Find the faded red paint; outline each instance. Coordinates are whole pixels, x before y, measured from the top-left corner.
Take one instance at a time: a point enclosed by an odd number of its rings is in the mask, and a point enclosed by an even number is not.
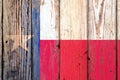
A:
[[[61,40],[60,43],[60,56],[61,54],[60,58],[61,56],[60,60],[61,58],[60,67],[60,80],[87,80],[87,48],[86,41],[84,40]]]
[[[58,45],[58,41],[56,40],[41,40],[40,43],[40,80],[58,80],[59,78],[59,70],[60,68],[60,80],[87,80],[87,78],[90,80],[115,80],[116,78],[116,69],[117,71],[116,62],[117,58],[116,57],[117,51],[116,53],[117,48],[116,41],[114,40],[88,40],[90,41],[84,40],[60,40],[60,50],[59,52]],[[120,80],[119,73],[120,75],[120,52],[119,48],[120,44],[120,41],[118,41],[118,80]],[[59,63],[59,57],[60,59],[60,64]],[[59,65],[61,66],[59,68]],[[88,58],[87,56],[88,53]],[[60,57],[59,55],[60,53]],[[87,63],[88,61],[88,65]]]
[[[40,80],[58,80],[58,79],[59,73],[58,75],[59,71],[59,54],[58,45],[58,41],[56,40],[40,40]]]
[[[117,49],[116,45],[116,41],[114,40],[90,40],[89,43],[89,54],[88,69],[88,74],[89,78],[87,79],[92,80],[116,80],[116,47]]]

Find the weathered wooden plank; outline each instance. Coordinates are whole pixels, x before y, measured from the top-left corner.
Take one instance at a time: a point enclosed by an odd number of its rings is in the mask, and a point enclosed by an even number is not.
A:
[[[59,0],[41,0],[40,9],[40,16],[41,14],[40,19],[40,80],[59,80]]]
[[[29,32],[31,29],[31,4],[30,0],[29,1],[25,0],[19,0],[13,1],[15,0],[8,1],[10,0],[5,0],[3,5],[3,9],[4,13],[3,20],[4,24],[3,25],[4,41],[4,66],[3,70],[4,74],[3,73],[4,79],[5,80],[30,80],[31,72],[30,74],[31,70],[29,68],[31,64],[29,56],[30,56],[30,51],[29,53],[28,48],[30,48],[28,41],[31,37],[31,32]]]
[[[32,60],[33,60],[32,63],[32,80],[40,80],[40,0],[32,0],[32,36],[33,34],[32,43],[32,57],[33,55]]]
[[[86,51],[87,47],[86,43],[87,41],[87,0],[61,0],[60,3],[60,80],[87,80],[87,49]]]
[[[117,40],[118,38],[117,44],[118,42],[117,47],[117,79],[120,80],[120,75],[119,77],[120,73],[120,0],[117,0],[117,23],[116,21],[117,25]]]
[[[2,80],[2,75],[1,77],[2,69],[2,0],[0,0],[0,80]]]
[[[29,40],[25,43],[27,44],[23,44],[25,45],[23,46],[27,48],[27,51],[24,51],[26,52],[21,54],[22,61],[20,62],[22,62],[21,67],[21,71],[23,72],[22,76],[25,77],[22,79],[27,80],[31,80],[31,68],[32,70],[31,65],[32,67],[31,61],[32,63],[31,59],[32,55],[31,57],[31,40],[32,36],[31,35],[32,32],[31,29],[32,31],[31,26],[31,5],[32,1],[30,0],[22,0],[22,34],[21,32],[23,40],[24,43],[25,39]],[[28,35],[29,36],[24,36],[24,35]]]
[[[89,41],[88,48],[89,46],[88,66],[88,79],[93,80],[115,80],[116,78],[116,47],[117,49],[116,44],[116,0],[89,0],[89,6],[88,29],[88,37]]]
[[[14,37],[10,35],[17,35],[17,27],[18,29],[17,24],[19,21],[19,20],[16,14],[17,14],[17,1],[11,0],[12,1],[6,0],[4,0],[3,3],[3,12],[4,10],[3,14],[4,12],[3,20],[4,24],[3,24],[4,40],[4,54],[3,52],[4,56],[4,66],[3,70],[4,72],[3,77],[4,75],[4,80],[13,79],[11,80],[16,80],[17,77],[18,79],[19,73],[18,75],[19,71],[19,60],[20,62],[19,58],[20,59],[18,50],[17,49],[16,45],[17,37],[16,39],[14,38],[18,36],[14,36]],[[17,44],[19,45],[19,41]]]

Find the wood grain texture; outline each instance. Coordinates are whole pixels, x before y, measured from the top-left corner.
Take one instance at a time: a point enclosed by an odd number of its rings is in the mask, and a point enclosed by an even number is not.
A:
[[[32,57],[33,55],[32,60],[32,80],[40,80],[40,0],[32,0],[32,34],[34,37],[32,39]]]
[[[87,80],[87,58],[86,49],[87,49],[86,45],[87,45],[85,40],[87,39],[87,0],[61,0],[60,3],[60,80]]]
[[[116,78],[116,47],[117,49],[116,44],[116,0],[89,0],[89,6],[88,23],[88,38],[89,40],[88,45],[89,50],[87,51],[89,52],[88,59],[88,79],[93,80],[115,80]]]
[[[31,45],[32,47],[31,43],[31,39],[29,37],[30,35],[32,39],[33,35],[31,36],[32,31],[31,27],[32,29],[31,24],[31,5],[32,1],[30,0],[22,0],[22,31],[21,36],[22,34],[21,38],[22,36],[23,40],[22,42],[25,42],[25,39],[27,39],[26,44],[24,44],[24,47],[27,47],[27,51],[24,52],[26,53],[22,53],[21,56],[22,60],[20,61],[22,62],[21,67],[21,71],[23,72],[22,76],[24,76],[24,80],[31,80],[31,76],[32,78],[31,73],[32,66],[31,61],[32,63],[31,57],[32,59],[31,52]],[[24,35],[28,35],[29,36],[24,36]],[[21,52],[23,52],[22,50]]]
[[[4,25],[3,23],[4,42],[4,65],[3,70],[4,72],[3,77],[4,75],[4,80],[30,80],[31,78],[31,72],[30,74],[31,68],[30,64],[31,66],[30,58],[29,58],[31,53],[29,52],[28,48],[30,48],[30,43],[28,43],[28,41],[31,37],[31,33],[30,31],[29,33],[29,28],[31,32],[31,14],[30,8],[31,10],[31,4],[30,0],[29,1],[25,0],[14,0],[8,1],[10,0],[5,0],[3,6],[4,14],[3,19]]]
[[[89,14],[88,19],[88,25],[89,37],[88,35],[89,41],[91,38],[91,40],[95,39],[104,40],[102,39],[106,40],[104,39],[108,40],[106,39],[115,40],[116,38],[116,0],[110,0],[112,1],[106,0],[90,0],[89,3],[89,11],[88,16]]]
[[[40,16],[41,14],[40,19],[40,24],[41,22],[40,27],[40,35],[41,33],[40,38],[43,40],[58,40],[59,38],[59,6],[60,8],[59,4],[59,0],[41,0],[40,7]]]
[[[87,0],[74,0],[76,1],[70,0],[61,0],[60,3],[60,36],[61,40],[68,39],[76,40],[77,38],[77,40],[82,39],[82,40],[87,39]]]
[[[12,49],[13,45],[17,45],[13,42],[17,40],[13,40],[11,36],[10,38],[9,35],[14,35],[12,34],[16,35],[17,33],[17,24],[19,20],[17,19],[18,17],[16,16],[17,12],[17,2],[13,0],[9,1],[8,0],[4,0],[3,2],[3,6],[4,14],[3,19],[4,25],[3,23],[4,28],[3,26],[4,38],[4,54],[3,52],[4,56],[4,67],[3,69],[4,73],[3,75],[5,80],[11,79],[16,80],[18,78],[19,80],[19,68],[20,70],[19,65],[20,58],[19,55],[21,55],[17,52],[14,52]]]
[[[2,69],[2,0],[0,0],[0,80],[2,80],[2,75],[1,77]]]
[[[59,4],[59,0],[41,0],[40,7],[40,80],[59,80],[59,45],[60,47],[59,42],[59,6],[60,8]]]

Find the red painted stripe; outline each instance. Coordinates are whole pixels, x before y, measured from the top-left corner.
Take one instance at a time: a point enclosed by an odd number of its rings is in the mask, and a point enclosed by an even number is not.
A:
[[[59,73],[58,75],[59,69],[59,54],[58,45],[58,41],[56,40],[40,40],[40,80],[58,80],[58,79]]]
[[[118,72],[117,77],[118,75],[118,80],[120,80],[120,40],[118,40],[118,49],[117,47],[118,51],[118,56],[117,54],[118,58],[117,56],[118,60],[118,62],[117,60],[118,64]]]
[[[89,42],[88,59],[88,79],[91,80],[115,80],[116,78],[116,41],[114,40],[89,40],[88,42]],[[60,43],[60,63],[60,80],[87,80],[87,42],[86,40],[61,40]],[[58,41],[56,40],[41,40],[40,43],[40,80],[57,80],[59,75],[59,58]],[[119,73],[120,75],[120,49],[119,51],[120,42],[118,42],[118,80],[120,80]]]
[[[60,43],[60,56],[61,54],[60,58],[61,56],[60,73],[60,80],[87,80],[87,50],[86,41],[84,40],[61,40]]]
[[[117,49],[116,45],[116,41],[114,40],[92,40],[90,41],[89,42],[89,54],[88,69],[88,76],[89,80],[116,80],[116,74],[117,76],[116,71],[116,47]]]

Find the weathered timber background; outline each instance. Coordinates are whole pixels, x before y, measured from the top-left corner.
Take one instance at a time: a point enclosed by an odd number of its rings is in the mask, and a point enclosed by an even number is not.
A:
[[[39,27],[40,23],[39,19],[40,15],[40,1],[38,0],[0,0],[0,80],[39,80],[40,78],[39,65],[39,39],[39,32],[40,34]]]
[[[120,0],[0,0],[0,80],[120,80],[120,40]]]
[[[40,67],[40,79],[43,80],[96,80],[120,80],[120,48],[119,50],[120,44],[120,39],[119,41],[120,33],[120,28],[119,30],[120,25],[119,20],[120,22],[120,0],[41,0],[40,9],[40,31],[41,35],[40,36]],[[59,39],[59,43],[57,43],[58,41]],[[58,66],[57,68],[55,67]]]

